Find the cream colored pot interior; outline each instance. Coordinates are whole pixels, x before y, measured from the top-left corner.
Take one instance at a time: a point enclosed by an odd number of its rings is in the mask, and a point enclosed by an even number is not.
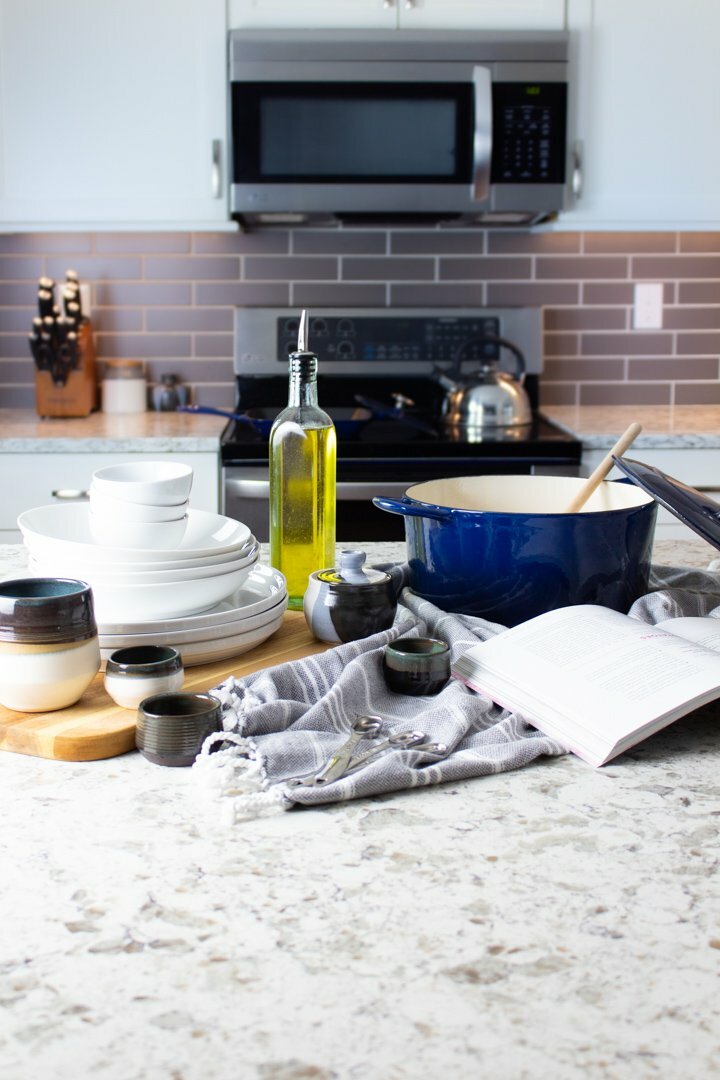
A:
[[[406,497],[430,504],[472,511],[519,513],[563,513],[585,481],[580,478],[534,475],[501,476],[459,477],[430,481],[408,487]],[[634,485],[605,481],[590,497],[580,513],[625,509],[650,503],[653,498]]]

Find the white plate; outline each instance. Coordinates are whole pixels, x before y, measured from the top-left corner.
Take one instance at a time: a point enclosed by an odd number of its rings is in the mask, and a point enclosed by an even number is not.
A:
[[[188,630],[203,627],[220,627],[244,617],[250,617],[272,607],[288,595],[284,576],[274,568],[257,563],[246,579],[237,590],[205,612],[187,617],[144,621],[136,619],[112,622],[98,619],[99,633],[103,635],[124,635],[138,633],[169,632]]]
[[[185,570],[203,567],[217,567],[219,571],[223,565],[234,563],[251,555],[259,546],[255,536],[251,534],[249,540],[239,548],[228,553],[192,559],[177,559],[152,562],[136,561],[119,563],[115,561],[102,562],[92,561],[93,570],[100,574],[114,574],[126,572],[134,574],[147,572]],[[62,568],[62,573],[56,576],[82,577],[83,572],[87,570],[88,561],[75,555],[69,556],[63,552],[62,557],[30,554],[31,559],[44,565]]]
[[[108,585],[104,582],[91,581],[96,621],[100,623],[134,620],[145,621],[191,616],[209,610],[240,587],[253,569],[253,563],[245,567],[195,581],[143,584]]]
[[[270,608],[257,614],[227,623],[221,626],[209,625],[186,630],[173,630],[151,633],[139,632],[122,635],[99,634],[100,647],[117,649],[139,645],[164,645],[180,648],[186,645],[206,641],[217,641],[226,636],[232,636],[253,630],[277,619],[287,608],[288,597],[286,593],[278,602]]]
[[[84,569],[77,565],[69,563],[65,558],[54,559],[47,557],[40,558],[30,555],[29,566],[35,576],[79,578],[96,587],[154,584],[182,583],[216,577],[222,574],[252,566],[258,561],[259,545],[257,544],[252,548],[248,549],[247,553],[225,562],[218,563],[214,561],[205,565],[200,564],[191,568],[170,570],[160,563],[154,570],[138,571],[131,565],[126,565],[124,572],[113,572],[102,570],[92,564],[87,564]]]
[[[281,627],[284,612],[267,624],[249,632],[209,641],[190,644],[180,649],[183,665],[186,667],[209,663],[233,657],[249,651],[265,641]],[[105,649],[101,648],[102,667],[115,649],[112,648]]]
[[[189,511],[186,531],[177,547],[164,550],[118,548],[95,544],[90,531],[87,503],[51,504],[26,511],[19,515],[18,524],[28,548],[35,556],[42,559],[49,554],[66,554],[92,562],[106,562],[131,563],[138,561],[155,563],[178,559],[198,558],[236,551],[246,543],[250,536],[250,529],[242,523],[225,516],[195,509]]]

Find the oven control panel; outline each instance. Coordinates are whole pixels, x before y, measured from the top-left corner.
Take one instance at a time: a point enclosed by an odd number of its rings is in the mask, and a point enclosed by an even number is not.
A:
[[[369,364],[385,364],[389,362],[442,364],[454,362],[459,356],[465,361],[498,360],[500,347],[495,341],[486,339],[500,337],[500,319],[493,316],[462,317],[444,316],[425,316],[419,315],[409,316],[309,316],[308,348],[322,361]],[[297,317],[277,318],[277,356],[283,363],[289,354],[297,349],[299,322]]]
[[[498,361],[500,368],[515,371],[515,360],[507,346],[490,339],[501,338],[523,354],[528,375],[542,372],[542,308],[513,307],[478,307],[360,307],[347,308],[319,307],[308,309],[308,348],[319,357],[321,374],[382,376],[431,377],[436,366],[450,370],[460,355],[470,365],[485,361]],[[275,307],[237,307],[234,314],[234,371],[237,376],[263,377],[287,374],[287,358],[297,347],[301,310]]]

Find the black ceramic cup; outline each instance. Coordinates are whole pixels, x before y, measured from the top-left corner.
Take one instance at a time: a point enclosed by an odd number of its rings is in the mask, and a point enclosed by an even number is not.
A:
[[[383,674],[387,685],[393,692],[416,696],[435,694],[441,690],[450,677],[450,649],[447,643],[438,639],[416,638],[407,637],[399,639],[385,646],[383,657]]]
[[[158,694],[145,698],[138,707],[136,727],[136,747],[147,760],[159,765],[180,767],[192,765],[208,735],[223,729],[220,702],[210,694],[176,692]]]

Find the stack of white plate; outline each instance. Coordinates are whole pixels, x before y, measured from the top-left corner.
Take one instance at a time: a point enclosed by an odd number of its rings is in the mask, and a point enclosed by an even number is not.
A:
[[[99,640],[103,664],[114,650],[131,646],[157,644],[173,646],[180,652],[185,666],[214,662],[247,652],[269,638],[281,625],[288,601],[286,584],[283,575],[271,567],[256,565],[243,584],[232,595],[205,612],[187,617],[154,621],[141,624],[134,622],[105,623],[99,629]]]
[[[246,525],[221,515],[190,509],[184,538],[172,549],[114,547],[95,542],[90,529],[87,503],[69,503],[38,507],[21,514],[17,521],[30,555],[30,570],[35,576],[70,577],[87,581],[92,587],[102,651],[142,643],[176,644],[166,634],[190,632],[184,639],[183,658],[186,663],[199,663],[240,653],[270,636],[279,625],[287,603],[287,593],[283,576],[270,568],[257,566],[259,545]],[[207,648],[195,647],[209,641]]]

